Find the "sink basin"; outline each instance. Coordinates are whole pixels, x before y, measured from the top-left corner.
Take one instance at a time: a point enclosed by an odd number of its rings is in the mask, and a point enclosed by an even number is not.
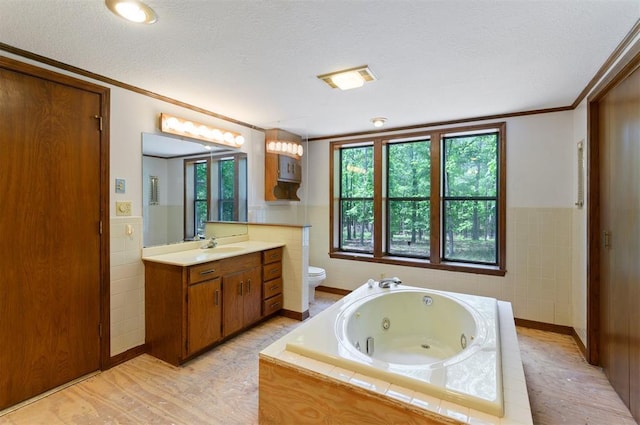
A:
[[[238,246],[217,246],[219,247],[204,249],[205,253],[206,252],[214,254],[217,253],[227,253],[241,251],[245,249],[244,247]]]

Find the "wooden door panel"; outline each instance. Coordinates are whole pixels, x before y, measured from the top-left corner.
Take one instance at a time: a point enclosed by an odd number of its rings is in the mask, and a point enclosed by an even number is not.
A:
[[[221,320],[222,304],[221,281],[220,277],[216,279],[195,284],[188,287],[188,354],[190,355],[212,344],[221,338]]]
[[[640,73],[637,69],[608,92],[598,103],[598,134],[600,157],[600,193],[601,233],[608,232],[609,247],[602,246],[600,262],[601,326],[601,364],[613,387],[637,419],[640,415],[640,318],[637,304],[640,300],[640,195]]]
[[[94,115],[100,115],[101,98],[97,94],[5,69],[0,69],[0,202],[3,208],[0,217],[0,294],[0,372],[0,409],[11,405],[100,368],[100,284],[101,274],[99,222],[101,215],[100,134]]]
[[[259,320],[261,316],[262,300],[262,283],[261,268],[259,267],[250,270],[245,273],[245,281],[246,289],[243,295],[243,318],[244,326],[247,326]]]
[[[226,336],[236,332],[243,327],[243,308],[241,290],[241,283],[244,284],[242,272],[232,274],[223,276],[223,335]]]

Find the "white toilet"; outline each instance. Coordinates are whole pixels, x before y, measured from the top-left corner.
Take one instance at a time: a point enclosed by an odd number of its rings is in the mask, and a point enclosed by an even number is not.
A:
[[[308,272],[309,298],[310,303],[315,301],[315,288],[321,284],[326,278],[326,273],[324,269],[318,267],[310,266],[309,265]]]

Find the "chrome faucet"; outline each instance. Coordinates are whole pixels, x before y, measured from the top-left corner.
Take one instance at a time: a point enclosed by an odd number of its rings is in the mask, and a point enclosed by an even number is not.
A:
[[[203,249],[214,248],[217,246],[217,242],[215,236],[212,236],[209,240],[209,241],[200,247]]]
[[[391,278],[384,278],[379,281],[379,287],[382,288],[390,288],[392,284],[396,286],[402,282],[398,277],[395,277]]]

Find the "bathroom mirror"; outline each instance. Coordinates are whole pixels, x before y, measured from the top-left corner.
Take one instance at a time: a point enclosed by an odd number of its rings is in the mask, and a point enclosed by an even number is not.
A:
[[[204,238],[204,222],[211,221],[247,221],[247,155],[238,150],[223,146],[202,143],[154,133],[142,133],[142,179],[143,246],[148,247]]]

